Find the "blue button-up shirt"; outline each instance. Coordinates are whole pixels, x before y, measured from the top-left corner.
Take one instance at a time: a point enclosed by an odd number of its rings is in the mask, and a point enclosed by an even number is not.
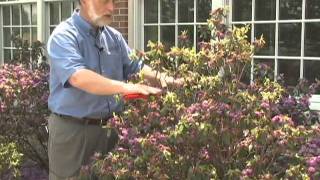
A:
[[[137,73],[143,66],[141,61],[132,61],[129,57],[131,50],[120,33],[111,27],[104,27],[97,30],[79,15],[79,10],[76,10],[71,17],[57,26],[50,36],[47,47],[50,63],[50,94],[48,102],[49,109],[53,112],[60,114],[72,116],[81,118],[86,117],[97,118],[109,116],[114,112],[121,112],[123,107],[123,102],[118,100],[113,96],[103,96],[91,94],[77,88],[71,86],[67,81],[73,73],[80,69],[88,69],[100,74],[110,79],[122,81],[126,80],[130,74]]]

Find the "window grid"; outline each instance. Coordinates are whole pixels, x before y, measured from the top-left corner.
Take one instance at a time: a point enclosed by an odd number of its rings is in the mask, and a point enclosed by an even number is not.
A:
[[[66,3],[67,2],[71,2],[70,15],[73,10],[78,5],[78,1],[74,0],[14,0],[0,0],[0,11],[1,9],[0,15],[1,15],[0,19],[1,24],[0,33],[0,37],[1,42],[0,47],[0,64],[4,63],[13,58],[15,49],[13,46],[13,42],[8,40],[8,36],[10,36],[18,28],[18,35],[22,37],[24,33],[28,33],[29,37],[23,36],[31,42],[35,40],[40,38],[41,41],[45,42],[48,37],[47,37],[50,33],[50,27],[54,27],[57,25],[50,25],[50,11],[49,4],[55,2],[60,3],[59,13],[60,19],[59,17],[59,22],[61,21],[62,7],[62,2]],[[18,7],[19,9],[19,23],[14,25],[13,24],[13,6]],[[23,16],[24,11],[22,6],[29,6],[26,12],[29,17],[28,18],[29,22],[26,25],[23,21],[25,16]],[[41,15],[43,11],[49,12],[44,14],[47,21],[41,22],[37,16]],[[8,8],[9,14],[4,14],[4,7]],[[4,17],[8,19],[7,23],[8,24],[4,25]],[[41,6],[43,2],[44,6]],[[44,33],[47,36],[43,36]],[[3,42],[6,40],[6,44]],[[7,30],[5,34],[5,30]],[[41,27],[41,29],[38,28]]]
[[[142,34],[144,35],[145,33],[144,28],[150,26],[157,26],[158,33],[157,35],[158,41],[162,42],[161,37],[161,27],[164,26],[174,26],[175,30],[175,46],[178,46],[178,37],[180,32],[179,31],[179,26],[189,25],[189,26],[193,25],[193,46],[196,47],[197,41],[197,27],[200,25],[207,25],[207,23],[205,22],[197,22],[197,0],[194,0],[194,11],[193,22],[178,22],[179,8],[179,1],[184,1],[182,0],[175,0],[175,19],[174,23],[165,23],[161,22],[161,4],[160,0],[157,1],[158,5],[158,9],[157,7],[158,12],[158,16],[157,23],[145,23],[143,19],[141,30],[142,28]],[[141,2],[142,8],[142,17],[146,16],[145,15],[144,8],[145,5],[144,0]],[[142,49],[146,49],[145,44],[144,46],[145,39],[143,35],[142,38]],[[211,3],[211,8],[212,10],[213,3]]]
[[[14,51],[18,48],[13,47],[14,45],[12,41],[11,42],[11,37],[14,32],[14,28],[18,28],[19,30],[18,35],[23,39],[28,41],[31,44],[34,34],[33,29],[38,27],[36,26],[38,25],[31,24],[33,23],[32,14],[33,6],[36,6],[36,3],[23,3],[17,4],[18,3],[10,5],[8,4],[1,6],[1,11],[2,13],[4,12],[3,8],[9,8],[9,25],[5,25],[2,23],[2,56],[3,61],[6,62],[9,60],[14,58]],[[13,11],[13,7],[15,7],[19,8],[19,25],[13,25],[13,15],[12,17]],[[29,10],[26,12],[29,17],[29,24],[23,25],[26,22],[23,22],[23,14],[22,12],[23,6],[27,6]],[[30,36],[26,39],[24,39],[23,34],[23,29],[28,29],[29,33],[28,36]],[[9,36],[10,44],[10,46],[5,46],[5,40],[4,36]],[[4,59],[5,56],[7,58],[5,52],[8,51],[10,52],[9,57],[10,59]],[[11,34],[4,34],[4,29],[9,29],[10,33]],[[3,14],[2,15],[2,21],[3,23],[3,18],[4,18]]]
[[[230,12],[230,17],[231,25],[238,25],[249,24],[251,28],[251,42],[254,41],[255,33],[255,26],[261,24],[275,24],[275,42],[274,51],[275,49],[274,55],[254,55],[251,63],[252,65],[251,70],[251,74],[250,76],[252,82],[253,78],[253,69],[254,59],[270,59],[274,60],[274,73],[275,77],[279,75],[279,61],[284,60],[300,60],[300,69],[299,77],[304,79],[305,75],[304,63],[311,60],[314,61],[320,61],[320,57],[311,57],[305,56],[305,43],[306,27],[306,23],[319,23],[320,19],[316,18],[317,19],[306,19],[306,0],[302,0],[302,14],[301,19],[286,20],[282,20],[279,18],[280,6],[280,0],[276,0],[276,20],[256,20],[255,12],[256,8],[256,0],[252,0],[251,10],[251,20],[247,21],[233,21],[232,8]],[[285,56],[279,55],[279,25],[287,23],[301,23],[301,35],[300,56]],[[229,6],[233,7],[233,0],[229,1]]]
[[[47,8],[49,13],[48,15],[49,29],[50,35],[51,33],[56,26],[62,21],[62,5],[63,1],[51,1],[47,3]],[[52,15],[50,5],[53,5],[54,3],[58,3],[58,23],[52,23],[51,21],[51,17]],[[70,14],[71,15],[74,9],[78,6],[78,2],[74,0],[70,0],[69,3],[71,3]]]

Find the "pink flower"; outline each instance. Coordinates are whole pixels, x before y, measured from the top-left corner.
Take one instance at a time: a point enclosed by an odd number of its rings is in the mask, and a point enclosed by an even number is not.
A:
[[[255,114],[259,117],[261,117],[265,114],[261,111],[256,111]]]
[[[308,170],[309,174],[314,174],[316,171],[317,170],[313,167],[309,167]]]
[[[317,162],[316,157],[313,157],[307,161],[308,165],[313,167],[317,166],[318,163]]]
[[[252,168],[247,168],[243,170],[242,173],[243,176],[248,176],[249,177],[253,176],[253,172]]]
[[[269,109],[270,108],[270,104],[269,103],[264,101],[263,103],[262,101],[261,107],[266,108],[264,109]]]

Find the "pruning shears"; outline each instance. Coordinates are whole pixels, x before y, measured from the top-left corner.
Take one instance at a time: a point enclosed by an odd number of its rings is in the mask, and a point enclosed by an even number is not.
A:
[[[131,94],[127,94],[123,96],[124,100],[129,101],[129,100],[142,99],[147,100],[149,96],[147,95],[146,95],[139,93],[135,93]]]

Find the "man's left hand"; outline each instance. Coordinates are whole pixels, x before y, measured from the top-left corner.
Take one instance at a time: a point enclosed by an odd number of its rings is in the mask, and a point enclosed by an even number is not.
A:
[[[174,78],[170,76],[162,75],[161,75],[160,79],[159,77],[161,87],[164,88],[169,87],[167,86],[172,86],[179,87],[183,86],[184,82],[184,79],[182,78]]]

